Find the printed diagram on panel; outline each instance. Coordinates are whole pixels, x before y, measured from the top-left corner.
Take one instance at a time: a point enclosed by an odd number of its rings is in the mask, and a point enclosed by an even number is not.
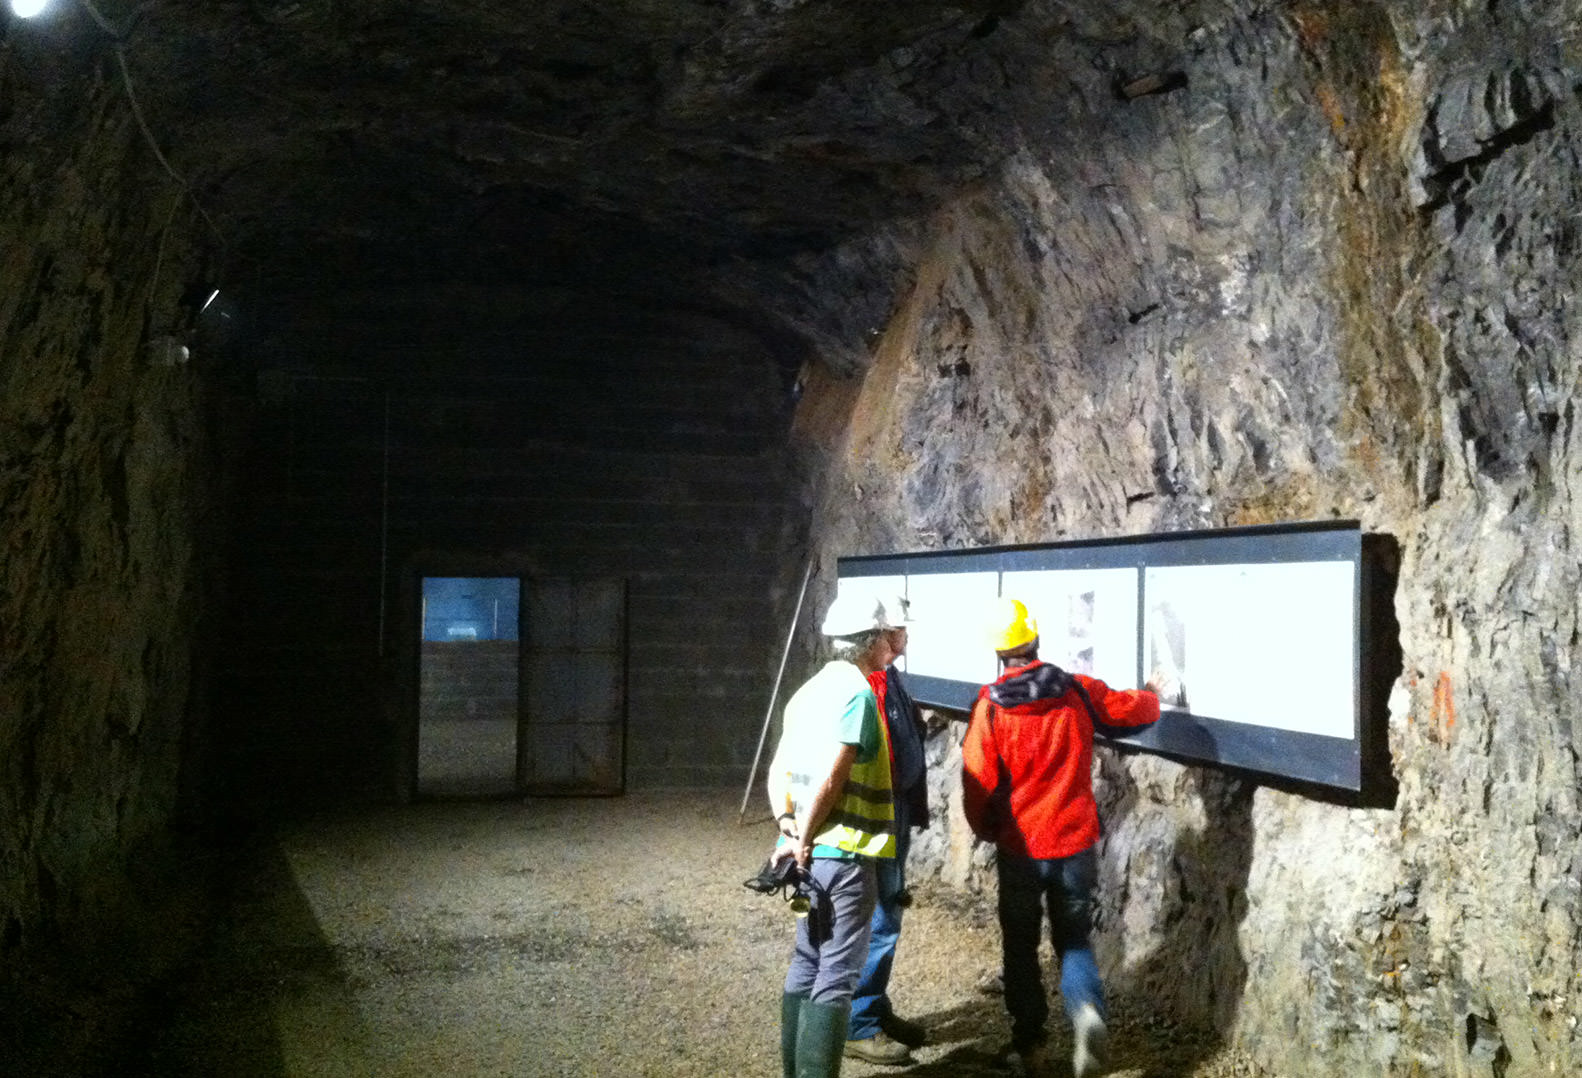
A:
[[[1162,706],[1226,721],[1339,738],[1351,738],[1354,725],[1354,566],[1348,561],[1155,566],[1145,572],[1146,663],[1160,690]]]
[[[1187,637],[1186,622],[1176,604],[1168,596],[1151,596],[1147,617],[1148,626],[1146,663],[1150,680],[1158,693],[1162,709],[1190,711],[1186,679],[1187,657]]]

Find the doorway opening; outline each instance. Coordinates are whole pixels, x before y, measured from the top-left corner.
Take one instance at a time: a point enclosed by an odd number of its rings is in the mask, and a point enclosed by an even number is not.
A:
[[[514,576],[422,576],[416,789],[419,797],[483,797],[521,795],[610,795],[624,793],[626,710],[626,581],[606,578],[545,578]]]
[[[485,796],[511,794],[517,789],[516,761],[520,709],[519,705],[521,580],[517,577],[424,577],[422,583],[417,793],[426,796]]]

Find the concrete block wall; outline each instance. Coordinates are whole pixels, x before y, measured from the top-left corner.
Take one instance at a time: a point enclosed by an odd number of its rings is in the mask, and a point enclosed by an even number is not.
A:
[[[423,716],[446,721],[483,721],[514,720],[516,715],[519,677],[519,649],[517,641],[481,640],[464,642],[424,641],[421,646],[420,712]]]
[[[725,339],[615,340],[578,370],[563,363],[524,362],[520,369],[444,377],[411,373],[349,378],[306,364],[262,372],[245,440],[250,464],[235,544],[238,582],[232,606],[233,662],[225,680],[238,717],[231,746],[238,775],[261,770],[271,787],[310,801],[344,790],[386,791],[399,773],[415,689],[416,580],[421,575],[603,576],[625,580],[628,592],[627,787],[732,785],[745,780],[778,656],[774,589],[791,542],[783,445],[789,407],[772,360],[727,333]]]

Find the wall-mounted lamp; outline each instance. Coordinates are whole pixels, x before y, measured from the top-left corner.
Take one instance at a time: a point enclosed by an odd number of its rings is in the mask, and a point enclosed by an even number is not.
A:
[[[200,326],[211,329],[234,319],[236,312],[236,304],[231,294],[222,295],[220,288],[212,288],[197,311],[197,321]]]
[[[186,365],[190,358],[190,350],[178,336],[166,335],[155,338],[149,342],[147,354],[151,365],[158,367],[177,367]]]
[[[202,353],[206,360],[219,360],[236,340],[242,328],[236,294],[206,284],[206,291],[198,292],[197,296],[205,296],[193,317],[193,347]]]

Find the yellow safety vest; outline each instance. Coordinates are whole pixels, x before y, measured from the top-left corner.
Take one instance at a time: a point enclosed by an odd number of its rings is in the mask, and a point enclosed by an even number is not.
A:
[[[836,750],[838,724],[854,696],[873,693],[866,679],[855,665],[833,660],[804,685],[787,704],[781,753],[796,814],[803,818]],[[880,746],[870,761],[854,763],[843,790],[814,839],[815,845],[830,847],[851,854],[873,857],[895,856],[895,820],[892,794],[889,735],[885,722],[879,720]]]

